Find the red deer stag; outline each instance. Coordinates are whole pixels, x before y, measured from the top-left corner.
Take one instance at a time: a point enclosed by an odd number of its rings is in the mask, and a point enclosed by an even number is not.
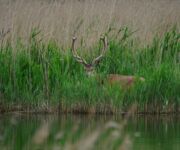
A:
[[[107,37],[101,37],[101,39],[100,39],[103,43],[103,48],[100,55],[94,59],[93,60],[91,63],[87,63],[85,59],[84,59],[78,55],[76,50],[75,49],[75,42],[77,38],[75,37],[73,37],[72,42],[72,52],[73,56],[77,62],[83,64],[85,70],[88,76],[97,76],[95,71],[95,67],[100,61],[103,57],[108,47]],[[142,77],[138,77],[126,75],[114,74],[108,74],[105,80],[106,81],[102,80],[104,84],[104,82],[106,82],[110,84],[118,84],[123,88],[127,88],[132,86],[137,80],[145,82],[144,81],[146,80]]]

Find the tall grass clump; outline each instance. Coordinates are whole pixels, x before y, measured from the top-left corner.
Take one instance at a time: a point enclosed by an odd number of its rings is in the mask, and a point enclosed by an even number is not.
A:
[[[107,84],[101,84],[95,77],[89,78],[87,77],[82,66],[75,61],[71,54],[70,48],[65,50],[58,45],[55,41],[51,40],[45,43],[41,41],[39,33],[40,33],[38,29],[33,30],[30,36],[29,42],[26,45],[21,39],[17,39],[15,46],[8,41],[0,47],[0,89],[1,103],[5,104],[35,106],[39,106],[36,108],[56,106],[60,109],[68,111],[80,111],[105,112],[113,112],[122,109],[124,109],[135,103],[139,106],[139,110],[148,111],[153,111],[158,110],[163,111],[172,106],[172,110],[177,109],[180,102],[180,62],[179,58],[180,52],[180,44],[179,40],[180,36],[179,32],[175,28],[165,33],[163,37],[155,37],[152,43],[146,46],[142,46],[137,44],[134,39],[128,37],[127,28],[120,34],[122,34],[121,38],[114,38],[109,35],[109,48],[97,69],[98,74],[105,80],[107,75],[112,73],[127,75],[143,76],[146,80],[143,84],[138,82],[132,88],[125,90],[116,85],[112,86]],[[96,45],[96,49],[101,46]]]
[[[127,41],[118,41],[114,40],[110,42],[110,50],[107,57],[106,57],[101,65],[103,70],[106,70],[107,73],[113,73],[129,75],[142,76],[146,79],[146,83],[137,83],[134,88],[127,92],[124,96],[124,104],[132,104],[132,101],[137,103],[146,107],[151,105],[154,106],[150,109],[157,109],[158,106],[162,110],[164,109],[159,106],[175,105],[179,104],[180,100],[180,60],[179,56],[180,52],[180,34],[174,27],[173,29],[165,33],[163,37],[155,37],[152,43],[142,48],[136,46],[134,42],[126,40]],[[149,107],[145,109],[149,109]]]

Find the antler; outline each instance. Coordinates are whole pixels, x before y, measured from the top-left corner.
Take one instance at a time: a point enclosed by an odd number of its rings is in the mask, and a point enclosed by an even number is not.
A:
[[[92,61],[93,66],[94,65],[97,65],[100,61],[104,55],[105,52],[108,46],[107,37],[105,36],[101,37],[100,39],[103,43],[103,48],[101,54]]]
[[[83,58],[78,55],[76,50],[75,49],[75,45],[74,47],[75,43],[75,42],[77,38],[75,37],[73,37],[72,40],[72,50],[71,48],[73,56],[76,60],[78,62],[84,65],[85,66],[89,65],[88,64]]]
[[[105,52],[108,46],[107,39],[106,35],[105,37],[104,35],[103,38],[102,36],[100,40],[103,42],[103,49],[101,50],[101,54],[92,61],[92,63],[88,64],[85,59],[84,59],[77,54],[77,52],[74,47],[76,39],[78,38],[74,37],[73,36],[72,43],[72,52],[73,56],[76,60],[78,62],[82,64],[86,67],[97,65],[100,61],[104,55]]]

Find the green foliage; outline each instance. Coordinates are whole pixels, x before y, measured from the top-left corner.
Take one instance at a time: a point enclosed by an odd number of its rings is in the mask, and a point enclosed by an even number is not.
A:
[[[169,104],[180,104],[180,62],[179,58],[180,52],[180,33],[174,29],[164,34],[163,38],[154,38],[153,42],[145,47],[141,48],[133,43],[131,39],[128,42],[127,28],[125,30],[121,40],[109,39],[109,47],[103,60],[97,68],[97,71],[102,80],[106,80],[106,75],[114,73],[118,74],[129,75],[142,76],[147,80],[143,83],[138,82],[135,86],[127,90],[123,90],[117,85],[112,86],[107,84],[102,84],[95,78],[89,78],[85,75],[84,68],[74,60],[69,49],[65,51],[60,48],[54,40],[46,43],[41,42],[38,38],[40,31],[36,30],[32,31],[28,45],[22,44],[24,43],[19,39],[14,47],[9,43],[0,46],[0,93],[3,95],[5,103],[10,103],[33,104],[37,105],[42,102],[47,101],[50,103],[63,103],[66,105],[82,104],[86,107],[93,106],[110,105],[118,108],[136,103],[143,106],[147,104],[160,104],[165,106]],[[101,46],[95,46],[98,48]]]

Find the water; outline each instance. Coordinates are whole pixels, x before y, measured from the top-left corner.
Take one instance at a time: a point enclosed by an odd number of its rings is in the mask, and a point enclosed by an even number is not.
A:
[[[0,115],[0,144],[1,150],[12,149],[18,150],[25,149],[33,150],[34,149],[55,149],[53,150],[60,149],[122,149],[145,150],[161,150],[159,149],[168,150],[180,150],[180,117],[176,116],[137,116],[130,118],[127,122],[123,117],[117,116],[90,116],[82,115],[80,116],[74,115],[23,115],[15,114],[17,115]]]

